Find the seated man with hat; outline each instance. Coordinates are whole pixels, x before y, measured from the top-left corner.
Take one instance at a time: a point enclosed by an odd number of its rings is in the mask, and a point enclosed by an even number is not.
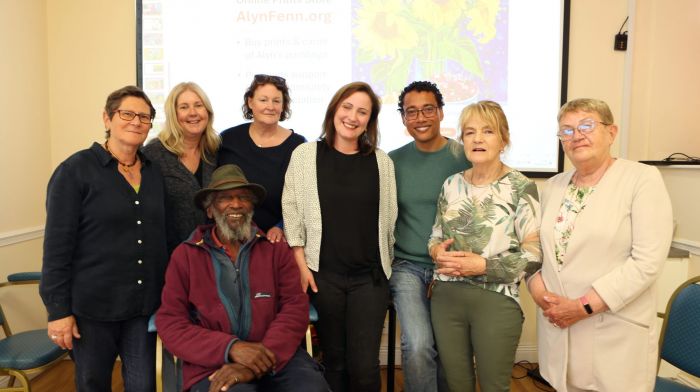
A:
[[[166,349],[183,360],[183,388],[193,391],[329,391],[317,362],[299,347],[309,321],[308,297],[301,289],[299,271],[290,248],[283,242],[272,243],[264,239],[264,234],[252,223],[253,207],[265,197],[266,191],[262,186],[248,182],[240,168],[234,165],[224,165],[215,170],[210,184],[195,195],[195,203],[216,223],[197,227],[189,238],[177,247],[171,257],[162,294],[162,304],[156,315],[157,328]]]

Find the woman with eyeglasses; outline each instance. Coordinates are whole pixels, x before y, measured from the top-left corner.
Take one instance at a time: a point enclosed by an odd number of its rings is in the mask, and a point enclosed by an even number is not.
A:
[[[654,388],[657,362],[656,281],[666,260],[672,236],[672,217],[671,204],[662,177],[656,168],[612,156],[611,148],[618,131],[608,104],[596,99],[576,99],[563,105],[558,113],[559,135],[564,152],[575,168],[549,179],[542,193],[541,240],[544,260],[541,271],[529,281],[529,288],[538,307],[538,353],[541,373],[557,391],[650,391]]]
[[[192,202],[196,193],[210,182],[216,163],[216,154],[221,140],[213,127],[214,115],[212,106],[206,94],[198,84],[191,82],[183,82],[173,87],[165,102],[165,123],[157,138],[143,148],[143,153],[152,160],[157,163],[165,179],[166,193],[166,205],[168,209],[168,222],[167,229],[168,251],[172,252],[180,243],[188,238],[197,225],[206,223],[207,218],[205,213],[195,206]]]
[[[265,187],[268,193],[264,201],[255,207],[253,219],[256,225],[265,233],[268,240],[272,242],[285,241],[281,202],[284,178],[292,152],[297,146],[307,141],[303,136],[281,126],[279,122],[288,119],[291,115],[289,90],[284,78],[278,76],[259,74],[254,76],[253,80],[244,94],[242,109],[244,118],[253,120],[221,132],[222,143],[218,156],[218,165],[235,164],[239,166],[250,180]]]
[[[388,280],[391,275],[391,262],[393,257],[394,229],[397,212],[396,189],[393,163],[386,153],[378,149],[378,117],[381,106],[379,99],[367,83],[353,82],[340,88],[328,104],[320,140],[301,145],[293,153],[285,181],[282,202],[288,243],[293,249],[300,271],[303,290],[311,289],[311,300],[319,315],[317,326],[327,381],[334,392],[380,390],[379,351],[383,325],[389,300]]]
[[[432,286],[431,307],[431,318],[439,355],[451,391],[476,391],[477,378],[481,392],[509,392],[512,368],[522,328],[523,316],[519,299],[519,284],[522,279],[527,279],[541,267],[541,256],[539,238],[539,203],[536,185],[522,174],[504,164],[499,158],[510,142],[509,126],[504,112],[498,103],[491,101],[480,101],[464,108],[458,121],[465,153],[473,167],[446,178],[438,198],[436,217],[428,244],[429,252],[436,265]]]
[[[148,320],[158,307],[168,258],[165,231],[164,184],[162,176],[155,164],[138,151],[150,131],[155,110],[146,94],[139,87],[127,86],[109,94],[104,108],[103,117],[106,134],[105,142],[75,153],[58,166],[49,181],[46,202],[47,214],[40,293],[48,313],[48,335],[56,345],[73,351],[77,391],[110,391],[113,366],[118,355],[122,361],[122,376],[126,391],[153,391],[155,387],[155,356],[156,334],[148,332]]]

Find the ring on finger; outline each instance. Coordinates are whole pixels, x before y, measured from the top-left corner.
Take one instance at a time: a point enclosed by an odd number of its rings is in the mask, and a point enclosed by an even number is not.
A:
[[[55,340],[59,337],[56,335],[51,335],[51,339],[54,340]]]

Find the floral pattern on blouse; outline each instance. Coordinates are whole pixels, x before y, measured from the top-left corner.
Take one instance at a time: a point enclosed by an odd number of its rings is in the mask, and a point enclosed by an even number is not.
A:
[[[595,187],[577,187],[571,181],[568,185],[558,214],[554,225],[555,253],[557,263],[561,266],[564,262],[566,252],[571,235],[574,229],[576,219],[579,213],[585,209],[587,199],[594,191]]]
[[[540,208],[537,188],[533,181],[516,171],[511,171],[487,186],[475,186],[465,180],[462,173],[453,174],[444,182],[438,201],[436,218],[428,246],[430,247],[448,239],[455,239],[449,250],[466,250],[480,255],[486,259],[486,271],[485,275],[454,277],[435,273],[434,278],[441,281],[461,281],[506,295],[518,301],[518,285],[521,280],[539,270],[542,262],[539,238],[539,224]]]

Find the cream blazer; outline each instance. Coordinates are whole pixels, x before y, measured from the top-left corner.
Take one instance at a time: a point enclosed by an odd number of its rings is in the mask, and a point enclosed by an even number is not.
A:
[[[282,197],[282,205],[285,236],[290,247],[303,246],[308,267],[313,271],[318,272],[321,242],[322,224],[320,204],[318,193],[316,161],[317,142],[310,142],[299,145],[292,154],[286,174]],[[396,187],[393,162],[384,151],[377,149],[376,153],[379,175],[379,203],[378,236],[381,264],[387,279],[391,277],[394,243],[394,228],[398,213]]]
[[[670,199],[661,176],[656,168],[635,162],[617,159],[609,168],[590,196],[584,210],[578,215],[563,264],[560,269],[555,258],[553,226],[573,172],[562,173],[548,180],[542,193],[542,214],[541,237],[543,257],[542,277],[548,290],[569,298],[579,298],[593,286],[611,310],[583,320],[566,329],[560,329],[551,325],[538,308],[538,353],[542,375],[560,392],[567,392],[567,385],[598,391],[649,391],[653,389],[656,370],[658,336],[656,317],[656,281],[667,257],[672,237],[672,212]]]

